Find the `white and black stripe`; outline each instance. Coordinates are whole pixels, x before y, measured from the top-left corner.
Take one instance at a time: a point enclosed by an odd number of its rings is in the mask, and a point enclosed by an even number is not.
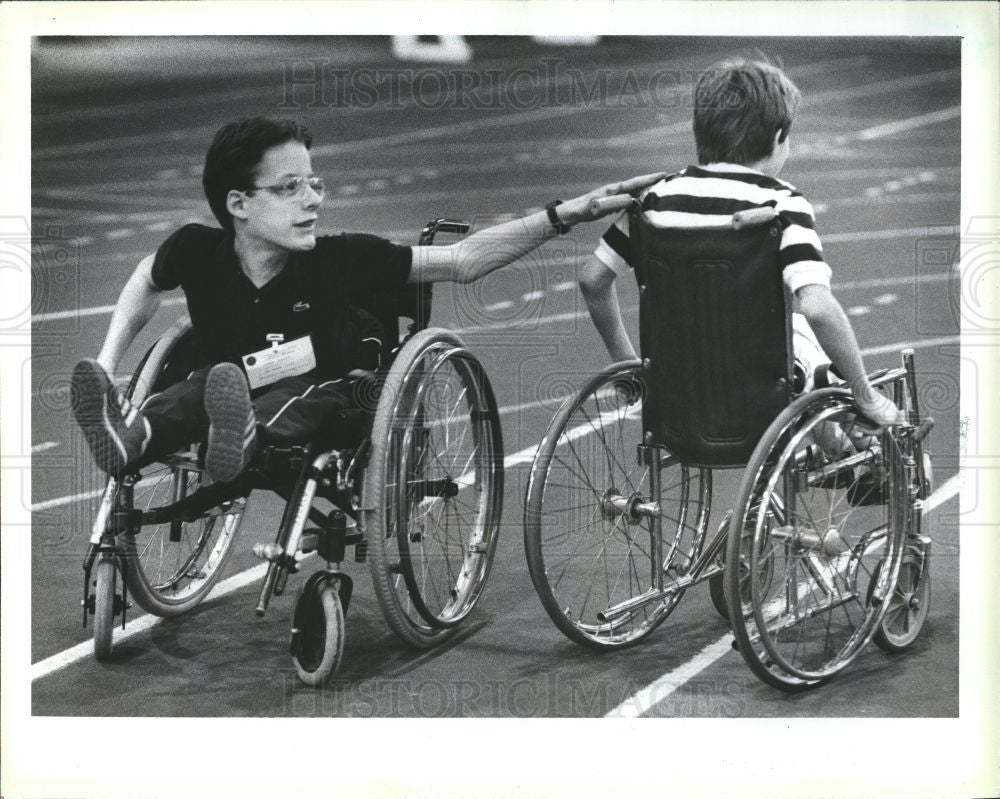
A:
[[[785,223],[780,249],[784,280],[790,292],[809,284],[830,285],[830,270],[823,258],[821,243],[815,229],[815,215],[809,202],[790,184],[740,165],[719,163],[705,166],[691,166],[661,181],[648,189],[642,197],[642,208],[649,222],[660,227],[677,228],[694,228],[729,224],[734,213],[768,205],[777,209]],[[622,214],[603,236],[594,255],[606,266],[620,276],[630,268],[627,214]]]

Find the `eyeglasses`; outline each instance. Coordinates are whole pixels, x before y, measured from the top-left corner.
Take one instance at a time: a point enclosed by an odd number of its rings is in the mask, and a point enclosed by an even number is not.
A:
[[[298,199],[302,197],[307,185],[321,200],[325,192],[325,183],[322,177],[310,177],[294,176],[278,184],[263,186],[255,186],[249,191],[265,190],[282,199]]]

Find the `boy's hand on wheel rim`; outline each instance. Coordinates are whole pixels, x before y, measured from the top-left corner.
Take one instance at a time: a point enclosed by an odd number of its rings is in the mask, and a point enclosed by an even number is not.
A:
[[[864,417],[872,423],[875,429],[892,426],[904,423],[906,419],[902,411],[884,394],[876,390],[866,381],[860,381],[853,387],[855,404]],[[858,426],[865,427],[862,422]]]

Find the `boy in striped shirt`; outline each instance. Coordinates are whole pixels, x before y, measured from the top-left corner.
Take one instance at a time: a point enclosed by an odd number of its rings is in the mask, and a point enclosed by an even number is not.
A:
[[[830,269],[823,259],[821,243],[816,233],[812,206],[793,186],[776,178],[789,154],[789,132],[800,96],[798,89],[779,68],[760,61],[725,61],[712,66],[700,78],[695,88],[694,131],[699,163],[654,184],[643,195],[643,211],[650,222],[662,227],[692,228],[728,224],[735,212],[772,205],[785,221],[779,253],[785,285],[792,299],[793,349],[797,366],[803,370],[806,390],[811,388],[815,370],[831,361],[852,389],[860,412],[881,427],[903,421],[894,403],[870,386],[850,321],[830,290]],[[604,235],[591,260],[585,265],[579,283],[590,314],[614,361],[629,360],[637,357],[623,323],[613,282],[630,268],[627,215],[623,213]]]

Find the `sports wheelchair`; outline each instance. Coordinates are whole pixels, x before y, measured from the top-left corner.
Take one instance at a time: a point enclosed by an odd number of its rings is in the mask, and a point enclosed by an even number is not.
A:
[[[344,618],[354,589],[351,577],[339,569],[347,546],[354,546],[354,560],[368,562],[377,598],[391,631],[412,647],[428,648],[444,640],[471,613],[483,591],[495,553],[503,492],[503,447],[495,397],[481,365],[453,332],[429,327],[430,286],[412,286],[396,292],[374,292],[364,307],[391,331],[399,331],[401,316],[412,320],[400,346],[391,352],[391,367],[373,383],[373,396],[327,440],[290,448],[263,447],[242,476],[230,484],[203,481],[203,455],[196,446],[119,480],[108,479],[84,562],[84,626],[93,615],[95,655],[99,660],[111,655],[117,616],[124,627],[129,590],[142,609],[159,616],[177,616],[200,604],[222,575],[252,490],[263,488],[277,493],[286,504],[274,542],[255,544],[253,553],[266,562],[256,613],[263,616],[273,595],[281,595],[304,558],[314,552],[327,564],[306,578],[294,607],[290,648],[298,678],[317,686],[336,673],[344,649]],[[188,318],[184,317],[156,342],[141,363],[126,391],[134,407],[202,364]],[[430,245],[437,233],[466,234],[469,224],[443,218],[427,224],[419,243]],[[333,506],[321,511],[316,500]]]
[[[632,202],[629,239],[639,284],[641,361],[611,364],[565,401],[552,420],[533,462],[525,502],[525,548],[533,584],[550,619],[569,639],[599,651],[634,646],[665,620],[691,585],[708,580],[713,605],[730,623],[736,647],[758,678],[780,689],[797,690],[822,684],[848,665],[871,638],[888,651],[902,651],[916,639],[929,609],[931,540],[921,529],[922,505],[931,492],[930,459],[922,444],[934,421],[921,418],[912,350],[902,353],[902,367],[871,374],[871,382],[906,411],[906,423],[875,433],[856,408],[850,390],[837,384],[799,393],[791,350],[791,325],[778,256],[782,221],[771,207],[736,214],[729,225],[695,231],[655,228]],[[713,469],[745,467],[735,503],[712,536],[706,535],[712,499]]]

